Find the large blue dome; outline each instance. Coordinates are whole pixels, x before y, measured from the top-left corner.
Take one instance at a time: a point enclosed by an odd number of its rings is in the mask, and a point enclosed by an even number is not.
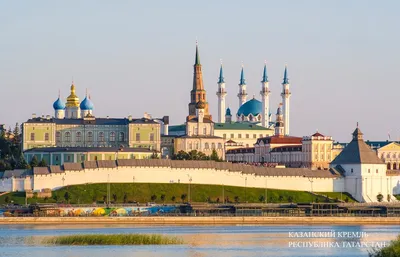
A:
[[[238,116],[240,116],[243,114],[244,116],[248,116],[250,114],[254,115],[252,116],[257,116],[257,115],[262,113],[262,104],[260,101],[253,98],[242,105],[239,109],[237,113]]]
[[[86,97],[85,97],[83,101],[81,102],[80,107],[81,110],[93,110],[94,108],[94,106],[91,100]]]
[[[53,104],[53,108],[56,110],[63,110],[65,109],[65,105],[61,100],[59,97]]]

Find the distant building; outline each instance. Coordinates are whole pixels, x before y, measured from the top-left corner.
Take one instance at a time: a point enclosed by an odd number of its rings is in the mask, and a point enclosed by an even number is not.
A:
[[[147,148],[140,148],[96,147],[47,147],[45,148],[36,148],[27,150],[24,152],[24,156],[28,163],[32,160],[34,155],[39,161],[44,159],[48,165],[62,165],[65,163],[78,163],[86,161],[106,160],[129,159],[150,159],[155,152]]]

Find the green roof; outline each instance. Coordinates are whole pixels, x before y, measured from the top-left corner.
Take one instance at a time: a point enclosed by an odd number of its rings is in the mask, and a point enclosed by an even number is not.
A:
[[[186,125],[184,124],[180,125],[177,125],[169,126],[168,131],[170,132],[181,131],[185,131],[186,129]]]
[[[272,130],[261,126],[249,123],[242,123],[236,122],[234,123],[215,123],[214,125],[214,129],[219,130],[224,130],[222,129],[229,130],[268,130],[268,131]]]

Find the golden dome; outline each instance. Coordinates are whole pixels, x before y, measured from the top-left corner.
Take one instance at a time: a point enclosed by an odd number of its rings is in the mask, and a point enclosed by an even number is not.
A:
[[[73,82],[72,82],[70,90],[71,92],[67,99],[66,107],[79,107],[79,97],[76,95],[75,90],[75,86]]]

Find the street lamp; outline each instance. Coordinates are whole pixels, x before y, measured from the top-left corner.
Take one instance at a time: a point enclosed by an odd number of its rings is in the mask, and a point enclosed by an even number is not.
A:
[[[225,200],[224,189],[224,184],[222,184],[222,190],[223,200],[223,204],[225,204]]]
[[[302,177],[307,177],[309,181],[311,184],[311,193],[313,193],[313,178],[308,176],[303,175],[305,176]]]
[[[64,183],[65,179],[63,176],[62,179],[63,186],[64,188]]]
[[[247,204],[247,177],[245,177],[245,201]]]
[[[108,178],[107,191],[107,208],[109,207],[110,201],[110,174],[108,174]]]
[[[266,180],[265,195],[265,201],[266,205],[268,202],[267,198],[268,199],[267,197],[269,196],[267,195],[268,181],[267,177],[266,175]]]
[[[188,173],[187,175],[189,178],[188,193],[188,201],[190,204],[191,198],[191,186],[192,178]]]

